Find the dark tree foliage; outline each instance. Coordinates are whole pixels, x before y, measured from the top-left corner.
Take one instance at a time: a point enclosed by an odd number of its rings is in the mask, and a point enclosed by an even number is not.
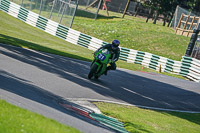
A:
[[[189,8],[190,8],[190,11],[200,12],[200,0],[189,0],[191,1],[187,1],[189,2],[187,3]]]
[[[155,22],[156,24],[157,17],[160,13],[161,14],[165,17],[169,16],[172,17],[174,12],[175,12],[175,10],[177,6],[178,5],[189,10],[190,11],[196,12],[200,12],[200,0],[148,0],[144,2],[144,6],[148,7],[155,12],[154,24]],[[164,22],[165,24],[165,21]]]

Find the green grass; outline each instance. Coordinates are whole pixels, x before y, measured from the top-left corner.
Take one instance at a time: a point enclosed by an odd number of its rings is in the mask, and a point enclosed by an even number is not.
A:
[[[173,112],[159,111],[144,109],[133,107],[120,105],[105,103],[100,103],[102,102],[98,103],[95,103],[99,109],[100,109],[103,114],[116,118],[120,121],[124,123],[125,127],[129,132],[136,133],[199,133],[200,129],[200,114],[193,114],[187,113]]]
[[[122,47],[124,47],[141,51],[148,52],[161,56],[175,60],[181,60],[182,56],[184,55],[190,39],[189,37],[181,36],[175,34],[175,30],[165,26],[162,26],[162,23],[158,21],[157,24],[152,24],[152,20],[149,20],[149,24],[145,22],[145,18],[139,18],[131,16],[125,16],[125,19],[122,19],[122,14],[113,12],[109,12],[110,16],[109,17],[104,9],[99,11],[100,14],[95,22],[94,17],[96,12],[96,8],[89,8],[90,13],[83,10],[77,10],[76,15],[72,28],[89,35],[105,41],[110,42],[114,39],[119,39]],[[54,21],[59,22],[60,18],[57,17],[57,13],[53,13],[52,18]],[[64,25],[67,23],[63,21],[68,20],[70,16],[64,15],[62,23]],[[48,18],[50,13],[42,10],[42,15]],[[85,7],[79,6],[80,9],[85,9]],[[37,10],[33,10],[34,12],[38,12]]]
[[[152,22],[147,23],[146,24],[145,19],[133,17],[131,16],[126,16],[125,19],[122,19],[122,14],[110,12],[110,17],[105,16],[105,17],[101,16],[95,21],[94,19],[83,17],[84,15],[81,16],[80,10],[79,12],[77,12],[78,16],[76,16],[73,24],[72,28],[80,31],[87,34],[105,41],[110,42],[114,39],[119,39],[121,43],[121,46],[124,47],[141,51],[149,52],[157,55],[169,58],[175,60],[181,60],[182,57],[185,53],[188,44],[190,39],[189,37],[179,36],[181,35],[176,35],[174,30],[168,27],[164,27],[161,22],[157,22],[157,24],[152,24]],[[106,15],[106,12],[101,11],[102,14]]]
[[[93,51],[87,49],[67,42],[59,38],[53,36],[29,25],[28,25],[21,21],[17,19],[12,17],[1,11],[0,12],[0,17],[1,15],[0,24],[0,42],[3,43],[16,46],[23,47],[46,52],[60,55],[72,58],[74,58],[87,61],[92,61],[93,57],[92,56]],[[139,65],[127,63],[123,61],[118,61],[117,64],[118,67],[124,68],[136,71],[157,72],[151,69],[148,69]],[[163,74],[180,78],[184,78],[182,76],[170,74],[168,73],[161,73]]]
[[[0,132],[5,133],[20,133],[18,132],[25,133],[77,133],[81,132],[79,131],[78,130],[65,125],[59,123],[54,120],[46,118],[45,117],[35,113],[33,113],[27,110],[17,107],[6,102],[2,100],[0,100]]]
[[[122,47],[124,47],[141,51],[148,52],[161,56],[175,60],[180,60],[185,53],[187,46],[189,42],[190,38],[178,35],[176,35],[174,30],[168,27],[164,27],[161,22],[158,21],[157,24],[153,24],[150,19],[148,24],[145,22],[145,18],[139,18],[125,15],[125,19],[121,19],[122,15],[121,13],[109,12],[110,16],[107,16],[106,10],[99,10],[100,14],[95,22],[94,17],[96,12],[96,8],[89,8],[90,13],[82,10],[77,10],[76,15],[72,28],[89,35],[100,39],[105,41],[110,42],[114,39],[119,39]],[[57,11],[55,14],[53,11],[52,18],[54,21],[59,22],[60,18],[57,15]],[[67,23],[63,21],[71,19],[68,15],[64,15],[61,24],[65,25]],[[49,18],[50,13],[46,11],[42,11],[41,13],[43,17]],[[34,9],[33,12],[39,12],[38,9]],[[82,6],[79,6],[80,9],[86,9]],[[68,24],[69,26],[69,21]]]
[[[24,47],[40,51],[43,51],[51,53],[65,56],[69,57],[83,60],[90,61],[92,60],[92,51],[91,51],[87,49],[67,42],[59,38],[53,36],[29,25],[13,17],[12,17],[1,11],[0,12],[0,17],[1,15],[0,24],[0,42],[3,43],[17,46],[22,47]]]

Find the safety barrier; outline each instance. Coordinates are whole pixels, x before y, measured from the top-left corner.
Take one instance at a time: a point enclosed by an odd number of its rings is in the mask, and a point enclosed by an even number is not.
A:
[[[100,47],[108,43],[80,32],[64,26],[53,21],[43,17],[20,6],[14,3],[7,0],[0,0],[0,10],[1,10],[16,18],[17,18],[34,27],[36,27],[54,36],[56,36],[67,41],[67,42],[87,48],[94,51]],[[176,61],[163,57],[146,52],[139,51],[131,49],[121,47],[120,58],[120,59],[125,61],[129,63],[132,63],[144,65],[144,66],[158,71],[160,68],[161,72],[167,72],[176,74],[184,76],[188,78],[197,82],[200,82],[200,77],[199,73],[200,67],[200,62],[191,58],[185,57],[183,57],[182,62],[180,61]]]
[[[0,9],[5,12],[12,16],[21,20],[30,25],[34,27],[36,27],[54,36],[56,36],[65,40],[73,44],[80,45],[87,48],[91,50],[95,50],[101,46],[107,44],[107,43],[102,41],[98,39],[87,35],[80,32],[64,26],[53,21],[43,17],[18,5],[12,2],[5,0],[1,0]]]
[[[182,59],[182,63],[183,65],[181,66],[181,70],[182,70],[180,74],[183,76],[188,78],[196,82],[200,82],[200,60],[195,59],[190,57],[185,57],[185,55]]]

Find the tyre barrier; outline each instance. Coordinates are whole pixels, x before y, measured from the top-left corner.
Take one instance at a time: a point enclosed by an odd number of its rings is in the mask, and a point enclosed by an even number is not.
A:
[[[7,0],[0,0],[0,10],[1,10],[10,15],[21,20],[22,21],[32,26],[40,29],[54,36],[61,38],[70,43],[84,47],[94,51],[100,47],[109,43],[82,33],[76,30],[69,28],[51,20],[41,16],[20,6],[20,5],[14,3]],[[155,70],[158,71],[171,73],[183,76],[187,78],[196,82],[200,82],[200,61],[193,58],[183,56],[181,61],[176,61],[163,57],[146,52],[139,51],[131,49],[120,47],[121,50],[120,55],[120,59],[125,61],[129,63],[139,64],[144,66]]]

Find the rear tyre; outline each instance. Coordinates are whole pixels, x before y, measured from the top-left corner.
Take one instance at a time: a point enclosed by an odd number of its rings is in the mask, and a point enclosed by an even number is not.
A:
[[[91,79],[94,75],[96,72],[98,67],[97,64],[94,64],[91,69],[88,75],[88,78]],[[96,76],[95,75],[95,77],[96,77]]]

